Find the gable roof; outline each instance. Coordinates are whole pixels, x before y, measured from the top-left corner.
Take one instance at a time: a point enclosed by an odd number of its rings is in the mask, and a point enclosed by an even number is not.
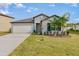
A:
[[[24,19],[11,22],[12,23],[33,23],[33,18],[26,18],[28,19]]]
[[[44,14],[40,14],[35,16],[34,17],[25,19],[14,21],[10,22],[13,23],[33,23],[33,19],[36,17],[43,15],[47,17],[47,18],[46,18],[41,21],[48,20],[48,18],[54,17],[60,17],[56,15],[54,15],[50,16],[50,17]]]
[[[52,17],[56,17],[59,18],[59,16],[55,15],[53,15],[49,17],[42,20],[41,22],[47,20]]]
[[[35,18],[42,15],[46,17],[50,17],[42,13],[40,14],[39,14],[33,17],[34,18]]]
[[[1,16],[9,17],[10,18],[15,19],[15,18],[4,14],[0,13]]]
[[[31,18],[24,19],[11,22],[12,23],[33,23],[33,19],[36,17],[43,15],[43,16],[50,17],[44,14],[40,14],[38,15],[37,15]]]

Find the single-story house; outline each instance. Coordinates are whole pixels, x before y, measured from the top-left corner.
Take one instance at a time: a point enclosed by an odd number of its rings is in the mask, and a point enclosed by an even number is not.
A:
[[[9,22],[13,21],[11,20],[15,18],[1,13],[0,14],[0,32],[5,32],[9,31],[11,27],[11,23]]]
[[[79,30],[79,23],[76,23],[74,27],[75,30]]]
[[[26,32],[30,33],[28,32],[33,32],[33,31],[39,34],[42,33],[43,34],[48,32],[49,30],[50,32],[50,20],[54,18],[54,17],[58,18],[59,16],[54,15],[52,16],[48,16],[44,14],[40,14],[35,16],[34,17],[21,20],[19,20],[11,22],[11,30],[14,34],[15,32],[22,33],[28,33]]]
[[[68,26],[69,27],[74,30],[79,30],[79,23],[69,23]]]

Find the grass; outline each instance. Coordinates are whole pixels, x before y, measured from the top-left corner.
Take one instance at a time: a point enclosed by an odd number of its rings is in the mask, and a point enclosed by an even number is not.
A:
[[[79,30],[74,30],[73,29],[69,30],[70,33],[79,34]]]
[[[0,36],[2,36],[8,34],[8,32],[0,32]]]
[[[33,35],[33,34],[30,36],[21,44],[9,55],[12,56],[79,56],[79,35],[77,34],[70,34],[70,36],[66,37],[55,37],[49,36],[37,35]]]

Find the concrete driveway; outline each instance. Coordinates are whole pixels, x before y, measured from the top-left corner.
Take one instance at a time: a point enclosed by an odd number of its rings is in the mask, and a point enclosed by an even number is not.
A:
[[[29,33],[11,33],[13,34],[3,35],[5,36],[0,36],[0,56],[7,56],[8,55],[20,44],[31,34]]]

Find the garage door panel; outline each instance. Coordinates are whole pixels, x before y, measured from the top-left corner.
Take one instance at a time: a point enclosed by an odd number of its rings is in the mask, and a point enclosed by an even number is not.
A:
[[[22,24],[13,26],[13,32],[25,33],[28,32],[28,33],[33,31],[32,28],[32,24],[27,24],[23,25],[25,24],[21,25]]]

